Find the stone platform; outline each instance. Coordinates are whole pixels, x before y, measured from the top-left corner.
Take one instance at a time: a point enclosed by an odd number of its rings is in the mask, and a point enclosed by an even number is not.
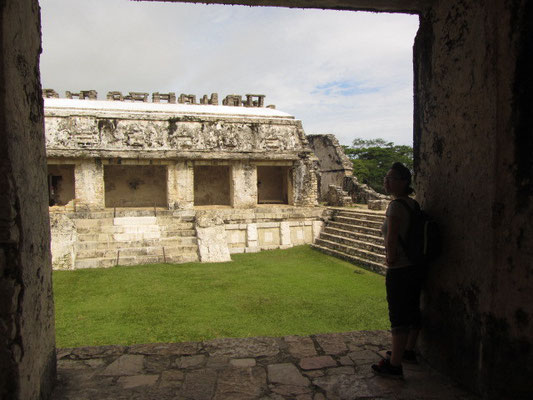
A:
[[[425,364],[404,366],[405,380],[399,381],[375,376],[369,367],[381,358],[377,353],[387,349],[390,339],[387,331],[356,332],[275,338],[267,337],[237,339],[219,339],[203,342],[90,347],[57,350],[58,380],[53,399],[58,400],[181,399],[186,400],[294,399],[298,400],[361,399],[473,400],[478,398],[463,390]]]

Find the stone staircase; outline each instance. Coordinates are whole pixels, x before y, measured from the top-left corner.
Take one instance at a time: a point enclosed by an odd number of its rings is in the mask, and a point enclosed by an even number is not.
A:
[[[346,260],[360,266],[381,274],[385,274],[385,269],[384,265],[385,259],[384,241],[381,235],[381,229],[385,216],[383,212],[360,211],[352,209],[340,208],[329,208],[332,212],[332,218],[325,225],[320,235],[312,246],[316,249],[327,254]]]
[[[196,234],[194,213],[190,214],[164,210],[155,212],[151,210],[129,210],[121,213],[111,212],[97,212],[74,219],[78,237],[75,247],[76,253],[75,268],[96,268],[109,267],[117,265],[129,265],[159,263],[178,263],[198,261],[198,250]]]

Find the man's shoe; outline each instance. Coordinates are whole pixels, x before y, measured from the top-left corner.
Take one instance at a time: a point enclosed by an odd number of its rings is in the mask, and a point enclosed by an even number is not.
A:
[[[394,366],[390,364],[390,360],[384,359],[377,364],[372,365],[372,369],[374,373],[380,376],[386,377],[394,379],[403,379],[403,370],[402,366]]]
[[[418,364],[418,362],[414,350],[405,350],[402,358],[402,362],[404,362],[412,364]],[[390,358],[392,354],[391,350],[386,352],[387,358],[391,359]]]

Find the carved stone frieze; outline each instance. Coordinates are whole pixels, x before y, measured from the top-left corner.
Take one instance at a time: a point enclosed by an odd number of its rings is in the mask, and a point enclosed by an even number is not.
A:
[[[47,146],[52,149],[83,149],[119,151],[146,150],[170,150],[226,152],[299,152],[305,148],[306,144],[302,137],[298,121],[290,120],[282,122],[265,119],[259,122],[242,118],[221,118],[213,119],[187,116],[176,118],[159,119],[149,118],[116,118],[100,116],[49,116],[45,119]]]

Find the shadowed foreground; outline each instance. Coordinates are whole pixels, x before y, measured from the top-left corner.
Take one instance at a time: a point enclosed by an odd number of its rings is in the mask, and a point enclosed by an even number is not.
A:
[[[454,383],[424,365],[404,365],[405,381],[397,381],[374,376],[369,366],[379,359],[378,352],[388,349],[389,335],[388,331],[361,331],[344,333],[303,336],[220,339],[203,342],[90,347],[58,350],[58,382],[53,398],[57,400],[156,399],[162,400],[171,399],[265,399],[323,400],[328,399],[419,399],[473,400],[478,398],[458,388]]]

